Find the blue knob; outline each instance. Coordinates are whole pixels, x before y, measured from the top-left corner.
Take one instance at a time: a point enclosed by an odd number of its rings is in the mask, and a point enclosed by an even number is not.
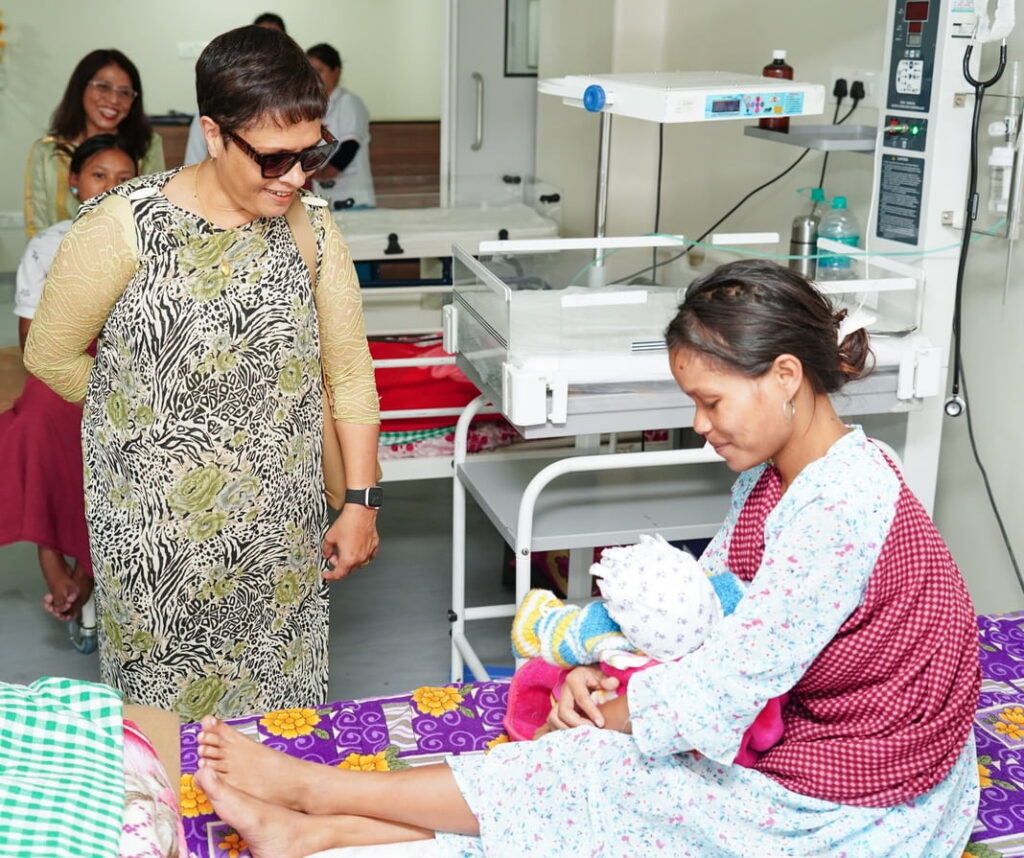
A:
[[[606,103],[606,95],[604,89],[600,85],[592,84],[585,89],[583,96],[583,105],[589,111],[594,112],[598,112],[602,110]]]

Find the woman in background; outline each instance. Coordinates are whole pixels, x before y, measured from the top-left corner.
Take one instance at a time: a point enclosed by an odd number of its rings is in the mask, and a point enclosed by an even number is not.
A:
[[[26,231],[29,238],[50,225],[72,218],[81,202],[71,193],[68,178],[70,159],[75,148],[86,138],[101,134],[117,134],[137,165],[137,175],[164,170],[164,157],[161,137],[154,132],[144,111],[141,80],[135,65],[120,51],[113,49],[98,49],[87,54],[75,68],[52,118],[49,134],[33,143],[29,153],[24,182],[24,207]]]
[[[40,567],[49,590],[43,599],[43,608],[60,620],[74,620],[92,592],[93,582],[85,515],[80,431],[82,407],[66,401],[31,374],[23,392],[10,410],[0,415],[0,466],[5,477],[0,482],[0,545],[23,541],[36,543]],[[137,163],[114,135],[99,135],[86,139],[70,157],[70,190],[82,203],[135,176]],[[64,219],[31,238],[18,268],[14,314],[19,317],[19,340],[23,349],[47,274],[61,241],[73,223]],[[70,566],[65,556],[75,561]]]
[[[299,194],[305,179],[328,160],[336,147],[321,123],[327,95],[300,47],[275,29],[248,25],[212,39],[196,63],[196,91],[210,157],[198,165],[134,179],[81,213],[59,249],[26,347],[26,366],[72,402],[85,399],[82,431],[89,535],[95,571],[101,677],[132,701],[173,711],[186,721],[214,712],[224,715],[322,704],[328,691],[328,591],[324,577],[338,578],[369,562],[377,551],[376,511],[377,396],[351,256],[322,201]],[[341,446],[347,487],[355,493],[328,530],[322,463],[324,385],[333,391],[333,427]],[[317,253],[316,291],[287,217],[290,211]],[[102,330],[95,360],[85,353],[87,344]]]

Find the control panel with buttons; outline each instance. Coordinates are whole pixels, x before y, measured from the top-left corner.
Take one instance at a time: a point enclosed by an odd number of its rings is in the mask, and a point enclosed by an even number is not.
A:
[[[912,151],[925,151],[927,139],[927,119],[920,116],[909,116],[885,115],[883,127],[883,146],[887,148]]]

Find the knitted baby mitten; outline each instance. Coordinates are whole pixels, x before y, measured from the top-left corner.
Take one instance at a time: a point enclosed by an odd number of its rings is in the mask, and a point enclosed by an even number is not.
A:
[[[528,592],[518,609],[512,624],[512,642],[514,655],[519,658],[539,657],[550,663],[564,667],[595,663],[600,660],[600,652],[611,650],[628,650],[632,648],[608,613],[604,602],[593,602],[581,607],[564,604],[548,590],[536,589]]]

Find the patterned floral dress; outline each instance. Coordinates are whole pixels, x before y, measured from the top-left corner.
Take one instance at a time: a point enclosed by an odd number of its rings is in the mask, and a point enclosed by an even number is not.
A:
[[[284,217],[259,219],[225,231],[172,204],[160,191],[171,173],[143,177],[121,186],[101,204],[86,205],[54,266],[52,300],[74,300],[76,280],[88,275],[87,251],[103,282],[122,283],[121,290],[78,309],[86,325],[102,317],[101,342],[88,380],[83,419],[86,501],[99,607],[101,677],[132,701],[173,710],[184,720],[313,705],[327,698],[328,595],[319,551],[327,524],[321,467],[323,421],[319,306],[329,306],[333,356],[326,367],[344,420],[376,423],[376,400],[351,259],[328,216],[315,223],[321,286],[316,297]],[[61,392],[73,399],[83,366],[70,366]],[[323,303],[320,289],[335,291],[334,300]],[[59,334],[44,318],[43,335]]]

